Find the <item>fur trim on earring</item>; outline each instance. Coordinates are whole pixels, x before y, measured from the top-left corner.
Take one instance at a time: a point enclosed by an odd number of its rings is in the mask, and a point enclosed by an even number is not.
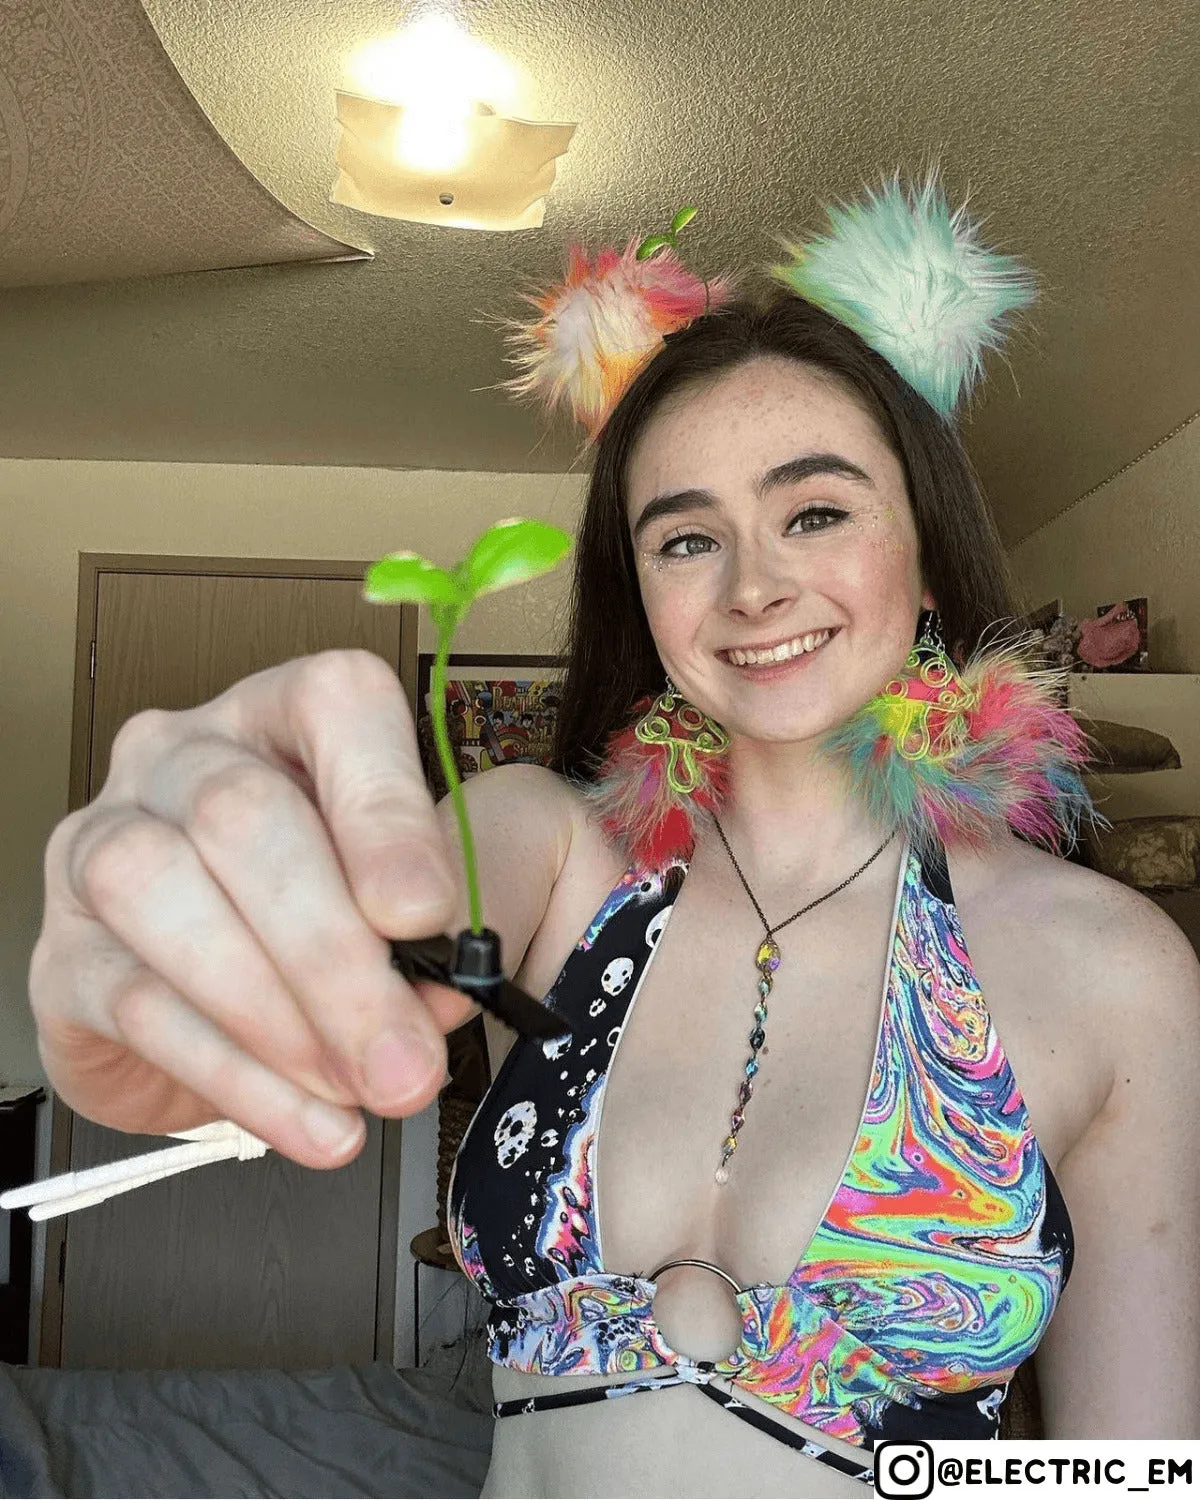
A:
[[[689,860],[695,845],[694,819],[698,810],[718,811],[728,790],[727,735],[721,727],[669,689],[653,701],[646,696],[635,705],[636,721],[609,739],[598,779],[582,788],[607,836],[625,842],[633,859],[642,868],[659,870],[678,860]]]
[[[1027,663],[1021,641],[979,651],[958,671],[940,651],[931,657],[915,646],[904,673],[825,739],[825,748],[845,761],[853,786],[880,822],[902,824],[918,848],[936,843],[982,845],[1006,828],[1057,853],[1075,844],[1084,818],[1103,824],[1079,775],[1090,754],[1086,735],[1062,703],[1066,674],[1056,669],[1033,669]]]

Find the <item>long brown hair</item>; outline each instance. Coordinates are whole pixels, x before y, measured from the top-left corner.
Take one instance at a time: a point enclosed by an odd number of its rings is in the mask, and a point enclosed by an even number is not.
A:
[[[700,318],[669,339],[628,388],[599,437],[576,548],[567,642],[567,663],[552,760],[555,769],[586,780],[593,776],[608,735],[628,722],[636,699],[662,689],[663,672],[642,604],[627,516],[626,475],[632,450],[650,418],[666,399],[693,382],[714,378],[759,356],[777,356],[797,360],[837,380],[872,416],[903,469],[918,536],[922,578],[936,598],[945,639],[969,655],[989,628],[1016,615],[1016,594],[1004,552],[976,475],[953,427],[853,331],[816,306],[786,291],[762,299],[744,298]]]

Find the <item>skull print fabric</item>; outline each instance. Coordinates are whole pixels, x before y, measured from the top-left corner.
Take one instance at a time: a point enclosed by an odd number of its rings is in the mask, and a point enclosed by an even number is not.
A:
[[[504,1290],[518,1294],[566,1274],[574,1275],[599,1266],[592,1202],[593,1155],[605,1079],[640,977],[669,916],[685,872],[681,864],[656,875],[630,869],[605,902],[603,926],[593,921],[547,995],[544,1003],[567,1014],[573,1029],[571,1035],[512,1047],[464,1142],[451,1183],[451,1214],[464,1215],[469,1186],[470,1244],[486,1264],[500,1263]]]
[[[722,1377],[820,1432],[867,1449],[883,1437],[982,1438],[994,1436],[1008,1380],[1041,1341],[1069,1273],[1074,1244],[1065,1204],[1040,1149],[968,956],[944,855],[905,848],[898,879],[894,927],[870,1087],[844,1176],[786,1285],[747,1287],[739,1295],[744,1337],[734,1353],[703,1370],[666,1346],[649,1312],[656,1288],[635,1267],[605,1268],[599,1235],[594,1161],[606,1080],[632,1006],[670,918],[687,868],[675,864],[658,877],[631,869],[607,899],[545,998],[575,1029],[566,1041],[515,1043],[462,1145],[450,1192],[450,1229],[465,1270],[491,1295],[490,1354],[495,1362],[538,1374],[625,1374],[641,1382],[577,1391],[570,1403],[692,1379],[718,1400],[710,1379]],[[502,1416],[541,1409],[536,1398],[497,1412]]]
[[[508,1169],[526,1152],[537,1123],[537,1112],[533,1101],[524,1101],[506,1110],[497,1124],[493,1137],[497,1150],[497,1162],[503,1168]]]

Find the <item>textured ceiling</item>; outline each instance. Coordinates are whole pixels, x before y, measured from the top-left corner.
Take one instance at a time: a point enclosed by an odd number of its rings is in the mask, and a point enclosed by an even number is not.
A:
[[[385,0],[147,0],[146,9],[184,81],[248,170],[303,220],[376,253],[371,263],[294,266],[15,290],[0,295],[0,453],[25,455],[387,465],[460,469],[564,469],[576,460],[576,434],[543,426],[490,388],[506,372],[493,319],[520,311],[519,289],[557,274],[567,240],[616,241],[657,228],[684,201],[702,210],[687,232],[687,258],[701,271],[759,265],[772,254],[774,231],[819,228],[818,206],[897,165],[914,170],[935,156],[953,195],[969,190],[988,239],[1036,266],[1044,288],[1029,331],[1013,344],[966,423],[967,439],[1008,539],[1017,539],[1155,440],[1200,404],[1200,25],[1194,0],[818,0],[802,6],[786,0],[497,0],[460,9],[472,29],[523,69],[527,118],[580,121],[539,230],[486,234],[371,218],[328,202],[336,135],[332,96],[358,43],[389,34],[407,14]],[[212,226],[228,225],[240,208],[213,196]]]
[[[263,188],[230,151],[183,84],[137,0],[4,0],[0,7],[0,288],[246,266],[274,262],[361,258],[361,254],[300,220]]]

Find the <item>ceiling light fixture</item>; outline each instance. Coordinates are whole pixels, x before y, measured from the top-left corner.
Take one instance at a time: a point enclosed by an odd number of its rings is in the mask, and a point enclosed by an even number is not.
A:
[[[336,159],[339,171],[330,195],[332,201],[375,215],[474,229],[509,230],[537,227],[543,222],[545,196],[554,182],[556,159],[567,151],[576,125],[526,121],[510,117],[521,88],[516,68],[445,14],[427,14],[396,35],[361,47],[349,61],[348,71],[356,92],[337,92],[337,114],[341,130]]]

